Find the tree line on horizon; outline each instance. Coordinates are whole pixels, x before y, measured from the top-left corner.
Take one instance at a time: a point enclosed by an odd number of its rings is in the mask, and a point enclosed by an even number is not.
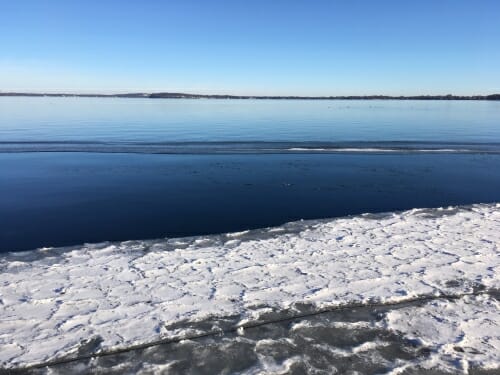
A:
[[[146,98],[159,99],[163,98],[178,99],[297,99],[320,100],[420,100],[500,100],[500,94],[463,96],[450,94],[444,95],[423,95],[401,96],[379,95],[318,96],[300,96],[242,95],[208,94],[172,93],[168,92],[150,93],[134,93],[112,94],[89,94],[67,93],[36,93],[0,92],[0,96],[18,96],[41,97],[100,97],[133,98]]]

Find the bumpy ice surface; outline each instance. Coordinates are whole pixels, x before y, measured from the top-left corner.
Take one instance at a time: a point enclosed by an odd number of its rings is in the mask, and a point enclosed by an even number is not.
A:
[[[293,309],[296,304],[309,304],[319,309],[352,304],[397,303],[425,296],[456,296],[483,291],[484,295],[463,297],[456,301],[438,300],[416,307],[391,310],[384,321],[384,328],[398,333],[432,349],[433,354],[426,359],[425,367],[457,368],[466,371],[470,367],[496,368],[500,366],[500,317],[498,301],[486,293],[500,288],[500,204],[432,210],[414,210],[380,216],[369,215],[325,221],[297,223],[259,231],[183,239],[170,239],[86,245],[63,249],[42,249],[37,251],[5,255],[0,261],[0,363],[7,368],[40,363],[77,352],[86,342],[99,342],[96,351],[120,348],[170,337],[187,337],[194,332],[188,323],[227,316],[239,316],[239,324],[255,321],[270,309]]]

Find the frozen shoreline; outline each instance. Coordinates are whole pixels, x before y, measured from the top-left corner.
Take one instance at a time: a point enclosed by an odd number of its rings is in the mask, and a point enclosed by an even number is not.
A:
[[[282,309],[305,303],[321,308],[358,303],[392,303],[422,296],[461,295],[477,289],[492,290],[500,288],[500,203],[448,209],[418,210],[379,216],[368,215],[315,222],[295,223],[292,231],[286,226],[245,233],[183,239],[136,241],[89,245],[69,248],[62,252],[50,250],[5,255],[0,258],[0,362],[2,367],[9,368],[39,363],[76,352],[82,343],[100,337],[101,342],[97,350],[108,350],[170,337],[181,337],[189,331],[188,325],[173,329],[176,323],[239,315],[242,323],[256,320],[271,307]],[[445,368],[456,362],[464,372],[470,365],[494,369],[500,364],[500,319],[498,300],[484,297],[465,297],[456,302],[430,303],[416,314],[426,320],[410,320],[403,310],[389,313],[385,322],[387,329],[396,331],[434,349],[437,354],[428,365]],[[458,338],[465,343],[465,350],[451,353],[449,348],[457,345]],[[439,321],[432,317],[445,317]]]

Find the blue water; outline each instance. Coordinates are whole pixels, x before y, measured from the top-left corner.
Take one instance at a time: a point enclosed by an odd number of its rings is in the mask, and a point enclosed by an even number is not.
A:
[[[383,101],[379,100],[361,101],[340,100],[336,101],[292,100],[214,100],[95,98],[49,98],[1,97],[0,102],[0,139],[1,143],[16,142],[65,142],[69,143],[88,142],[163,143],[182,142],[284,142],[355,143],[359,142],[476,143],[500,143],[500,102],[490,101]]]
[[[370,212],[500,201],[500,101],[377,101],[217,100],[74,98],[35,98],[1,97],[0,105],[0,251],[26,250],[44,246],[60,246],[102,241],[184,236],[234,231],[276,225],[293,220],[324,218]]]

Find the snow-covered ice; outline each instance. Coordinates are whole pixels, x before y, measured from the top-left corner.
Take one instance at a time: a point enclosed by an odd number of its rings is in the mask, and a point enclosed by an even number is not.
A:
[[[308,304],[323,308],[360,303],[396,303],[424,296],[457,295],[500,289],[500,204],[429,210],[421,209],[384,215],[366,215],[323,221],[298,223],[270,229],[215,236],[181,239],[169,239],[83,245],[64,249],[48,249],[4,255],[0,260],[0,363],[7,368],[39,363],[74,353],[85,343],[98,342],[97,350],[106,350],[186,335],[190,331],[178,328],[176,323],[239,315],[241,324],[256,320],[270,308],[293,309],[295,304]],[[428,359],[430,367],[443,361],[443,367],[456,365],[465,372],[469,366],[500,367],[500,317],[498,301],[486,294],[461,298],[456,301],[436,300],[417,307],[409,307],[388,312],[384,327],[432,348],[435,354]]]
[[[433,350],[430,356],[418,364],[424,368],[438,368],[452,372],[460,371],[467,373],[470,367],[486,369],[500,368],[500,305],[499,301],[489,296],[465,296],[457,301],[437,300],[417,308],[397,309],[388,313],[386,319],[387,328],[398,332]],[[413,364],[411,362],[401,366],[401,370]]]

